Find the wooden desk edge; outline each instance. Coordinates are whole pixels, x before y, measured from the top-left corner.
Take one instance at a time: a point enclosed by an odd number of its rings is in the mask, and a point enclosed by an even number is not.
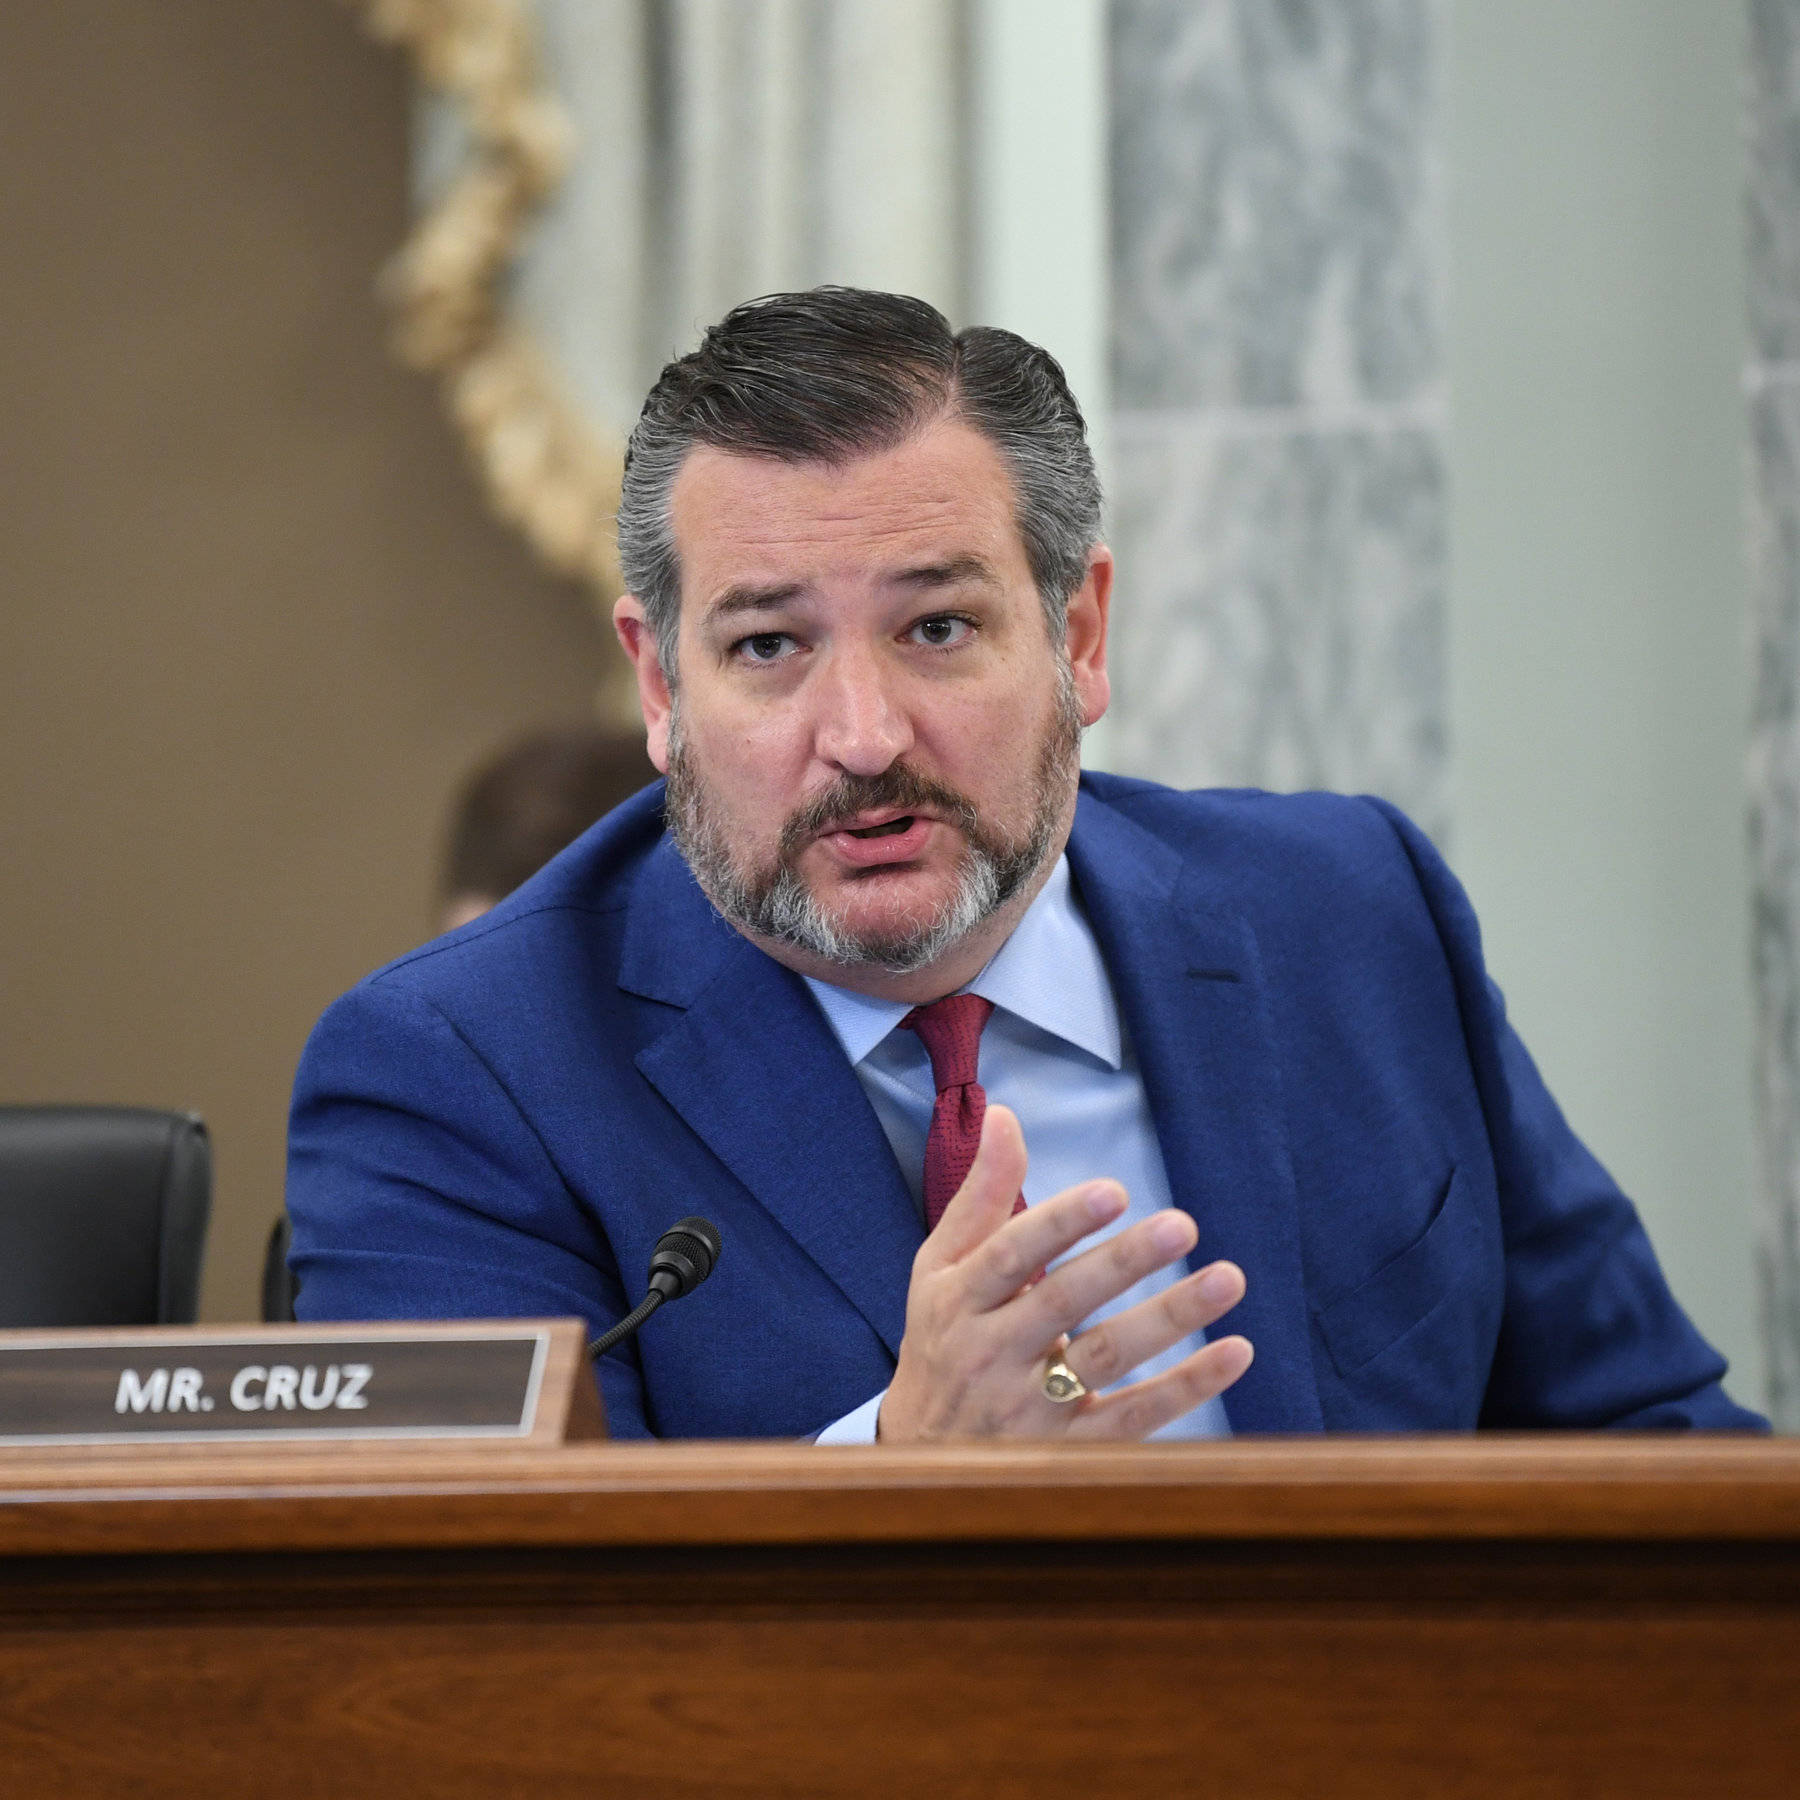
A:
[[[0,1452],[0,1555],[131,1554],[259,1549],[323,1550],[1060,1540],[1440,1539],[1444,1538],[1800,1541],[1800,1441],[1725,1438],[1490,1436],[1475,1438],[1240,1440],[1208,1446],[1059,1447],[986,1445],[838,1450],[774,1443],[579,1444],[552,1448],[462,1444],[65,1447]]]

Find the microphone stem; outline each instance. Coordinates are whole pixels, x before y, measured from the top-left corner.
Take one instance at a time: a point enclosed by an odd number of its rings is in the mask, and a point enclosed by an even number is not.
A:
[[[638,1306],[611,1328],[590,1343],[588,1349],[589,1357],[596,1360],[621,1340],[639,1327],[663,1302],[666,1297],[660,1288],[652,1288]]]

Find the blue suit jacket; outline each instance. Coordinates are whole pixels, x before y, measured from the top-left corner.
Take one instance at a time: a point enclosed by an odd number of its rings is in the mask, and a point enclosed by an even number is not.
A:
[[[1173,791],[1147,783],[1086,776],[1068,855],[1145,1079],[1174,1198],[1199,1224],[1195,1263],[1228,1256],[1246,1269],[1249,1293],[1229,1322],[1256,1345],[1255,1364],[1225,1399],[1236,1432],[1627,1425],[1756,1426],[1717,1385],[1725,1367],[1671,1298],[1631,1204],[1566,1126],[1484,976],[1475,917],[1459,887],[1416,828],[1381,803],[1332,796]],[[658,787],[607,817],[496,911],[372,975],[328,1010],[303,1053],[292,1114],[288,1199],[302,1318],[583,1314],[597,1331],[637,1301],[657,1235],[682,1214],[712,1217],[725,1243],[715,1276],[604,1363],[601,1382],[615,1435],[807,1435],[845,1414],[890,1380],[921,1225],[875,1114],[805,985],[718,919],[663,833]]]

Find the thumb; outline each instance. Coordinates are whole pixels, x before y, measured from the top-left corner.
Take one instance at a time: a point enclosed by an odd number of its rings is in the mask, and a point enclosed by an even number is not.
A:
[[[940,1265],[958,1261],[982,1243],[1010,1217],[1025,1177],[1028,1160],[1022,1131],[1014,1113],[1007,1106],[989,1105],[984,1115],[976,1157],[965,1180],[946,1207],[926,1246]]]

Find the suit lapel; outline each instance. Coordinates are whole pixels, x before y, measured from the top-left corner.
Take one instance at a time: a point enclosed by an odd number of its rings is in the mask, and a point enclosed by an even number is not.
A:
[[[1297,1219],[1297,1202],[1272,1031],[1257,945],[1246,920],[1201,896],[1199,875],[1176,852],[1083,789],[1069,851],[1075,882],[1103,952],[1149,1099],[1173,1196],[1201,1228],[1193,1267],[1223,1256],[1245,1268],[1247,1295],[1222,1326],[1250,1338],[1256,1353],[1252,1368],[1223,1398],[1234,1432],[1319,1431],[1323,1425],[1313,1368]]]
[[[727,1169],[787,1231],[897,1355],[912,1264],[923,1229],[881,1126],[829,1025],[801,982],[721,920],[667,842],[652,857],[633,897],[620,976],[622,988],[683,1009],[635,1061],[641,1072]]]

